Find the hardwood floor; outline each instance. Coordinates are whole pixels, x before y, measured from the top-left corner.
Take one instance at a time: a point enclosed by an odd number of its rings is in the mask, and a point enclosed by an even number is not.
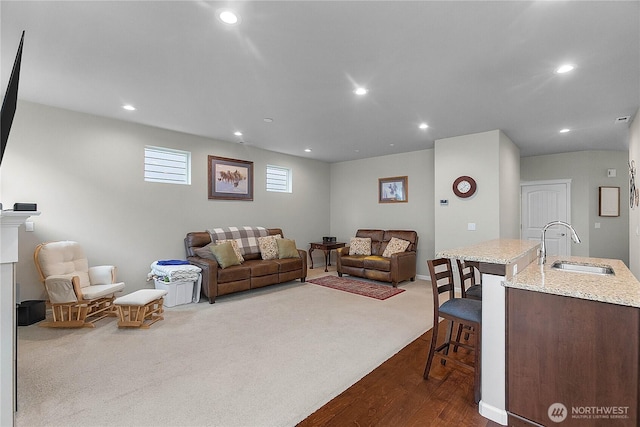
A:
[[[445,366],[440,365],[438,358],[434,359],[430,377],[427,381],[422,378],[432,332],[428,331],[348,389],[297,425],[301,427],[322,426],[412,426],[498,427],[501,425],[479,416],[477,404],[473,403],[473,373],[450,363]],[[467,357],[472,357],[460,348],[458,352]],[[440,327],[439,332],[444,333],[445,327]]]

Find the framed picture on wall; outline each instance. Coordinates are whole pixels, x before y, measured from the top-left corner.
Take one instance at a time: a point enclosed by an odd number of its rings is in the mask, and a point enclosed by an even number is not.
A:
[[[604,217],[616,217],[620,216],[620,187],[612,187],[600,186],[599,189],[599,216]]]
[[[379,191],[379,203],[399,203],[408,202],[408,176],[400,176],[402,177],[379,178],[379,183],[378,187]]]
[[[208,156],[208,199],[231,200],[238,200],[253,201],[253,162],[214,156]]]

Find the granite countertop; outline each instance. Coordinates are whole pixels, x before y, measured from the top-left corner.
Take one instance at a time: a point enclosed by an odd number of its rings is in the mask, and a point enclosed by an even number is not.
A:
[[[504,282],[505,287],[515,288],[577,298],[640,308],[640,283],[621,260],[597,258],[581,257],[550,257],[542,267],[534,261],[526,268]],[[552,269],[551,265],[558,260],[612,267],[615,275],[604,275],[575,272]]]
[[[507,265],[512,263],[531,250],[536,248],[540,243],[539,241],[510,239],[496,239],[464,247],[444,250],[438,252],[436,257],[441,258],[451,258],[472,261]]]

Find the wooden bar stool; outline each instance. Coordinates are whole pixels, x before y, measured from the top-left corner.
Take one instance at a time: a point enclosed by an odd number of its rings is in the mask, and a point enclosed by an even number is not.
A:
[[[168,291],[157,289],[143,289],[115,299],[114,304],[118,311],[119,317],[118,328],[130,327],[134,328],[147,329],[154,323],[163,319],[163,300]]]
[[[450,260],[442,258],[428,261],[434,302],[434,317],[431,342],[428,356],[423,376],[427,380],[434,356],[440,356],[443,365],[450,361],[474,372],[474,400],[477,404],[480,400],[480,360],[481,351],[480,347],[481,339],[482,302],[474,299],[455,297],[452,266]],[[475,346],[452,339],[452,334],[454,321],[466,326],[473,332]],[[450,346],[460,347],[474,351],[474,365],[469,364],[459,358],[449,356],[449,350]],[[448,322],[448,327],[445,340],[442,344],[437,345],[439,322],[440,316]],[[440,305],[440,295],[448,291],[448,299]]]

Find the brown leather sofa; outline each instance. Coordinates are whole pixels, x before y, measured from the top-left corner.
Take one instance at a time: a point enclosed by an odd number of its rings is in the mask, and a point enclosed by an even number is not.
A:
[[[416,252],[418,237],[416,231],[406,230],[393,230],[359,229],[354,237],[371,238],[371,255],[349,255],[350,247],[346,246],[337,250],[337,271],[340,278],[344,274],[380,281],[392,283],[393,287],[397,287],[398,283],[408,280],[415,281],[417,259]],[[382,256],[388,243],[394,237],[410,242],[405,252],[393,254],[386,258]]]
[[[215,260],[199,257],[195,251],[204,247],[211,243],[211,235],[205,231],[188,233],[184,240],[187,258],[190,263],[202,268],[202,292],[208,298],[210,303],[214,303],[217,296],[253,289],[294,280],[299,278],[304,283],[307,275],[307,252],[298,248],[299,258],[293,258],[266,260],[262,259],[260,252],[243,254],[245,261],[241,264],[222,269]],[[282,230],[278,228],[268,229],[269,236],[279,234],[284,237]]]

